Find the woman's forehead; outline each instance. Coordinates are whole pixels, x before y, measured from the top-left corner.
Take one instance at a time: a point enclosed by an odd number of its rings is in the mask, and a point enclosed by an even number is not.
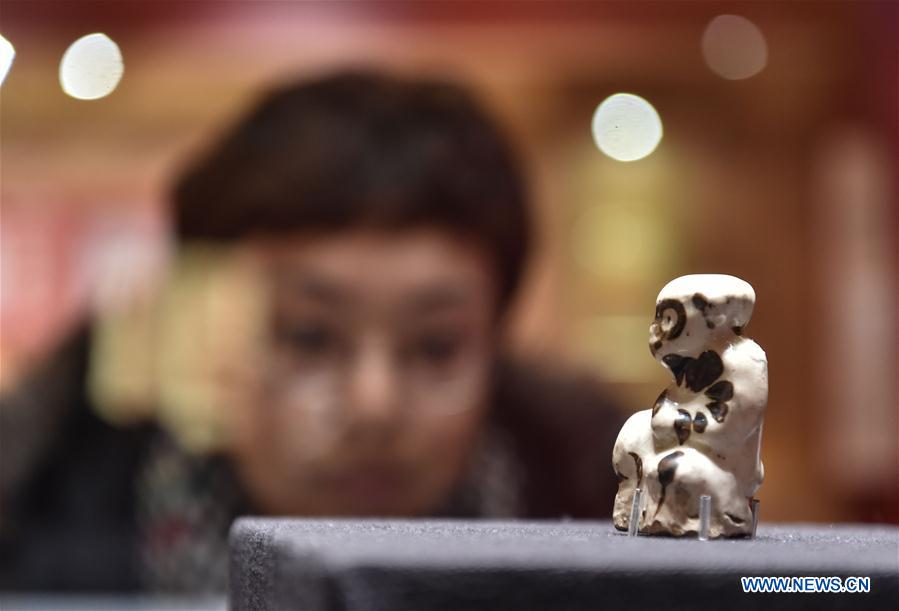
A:
[[[389,302],[420,310],[441,309],[449,306],[482,303],[490,305],[496,297],[497,285],[493,266],[483,251],[472,244],[449,233],[431,229],[416,229],[400,231],[357,230],[330,234],[304,235],[262,244],[265,266],[275,283],[277,294],[287,299],[311,300],[329,307],[348,307],[373,301],[382,303]]]

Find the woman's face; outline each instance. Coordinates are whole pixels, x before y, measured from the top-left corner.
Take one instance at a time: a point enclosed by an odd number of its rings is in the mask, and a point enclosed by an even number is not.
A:
[[[258,246],[270,286],[270,332],[264,374],[246,407],[235,455],[243,480],[260,508],[271,512],[310,515],[417,515],[436,509],[459,479],[478,433],[486,405],[495,335],[496,283],[488,258],[468,243],[438,230],[419,229],[393,232],[364,230],[264,243]]]

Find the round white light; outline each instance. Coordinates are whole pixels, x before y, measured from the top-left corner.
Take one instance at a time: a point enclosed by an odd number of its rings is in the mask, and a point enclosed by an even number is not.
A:
[[[607,98],[597,108],[592,119],[592,130],[595,143],[603,153],[619,161],[632,161],[644,158],[654,151],[663,136],[662,122],[656,110],[648,101],[636,95],[625,93],[618,93]]]
[[[60,65],[60,83],[65,93],[77,99],[90,100],[101,98],[112,93],[122,78],[124,67],[121,53],[118,46],[107,35],[100,33],[95,33],[83,37],[72,43],[63,55]]]
[[[13,45],[4,37],[0,34],[0,86],[4,81],[10,69],[16,54]]]
[[[705,29],[702,39],[702,50],[705,61],[711,70],[725,79],[738,80],[749,78],[762,70],[767,62],[767,43],[761,30],[752,22],[744,17],[735,15],[720,15],[711,20]]]

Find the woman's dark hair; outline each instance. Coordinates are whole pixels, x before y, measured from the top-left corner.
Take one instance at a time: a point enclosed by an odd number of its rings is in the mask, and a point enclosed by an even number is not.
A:
[[[407,80],[368,73],[347,73],[281,87],[272,92],[176,182],[173,199],[176,229],[179,240],[232,241],[255,235],[284,235],[313,230],[335,230],[366,226],[390,229],[424,225],[445,228],[483,247],[496,263],[503,305],[508,301],[519,281],[530,239],[526,197],[522,177],[508,142],[470,94],[459,87],[441,82]]]

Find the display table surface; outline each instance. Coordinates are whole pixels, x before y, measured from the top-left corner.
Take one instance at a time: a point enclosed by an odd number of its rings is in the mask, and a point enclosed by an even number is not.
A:
[[[808,608],[829,609],[899,608],[899,526],[760,524],[757,539],[703,541],[641,536],[632,538],[615,530],[609,522],[538,522],[260,519],[243,517],[232,526],[230,603],[233,610],[428,610],[473,609],[507,610],[690,609]],[[870,594],[743,593],[740,576],[870,576]]]

